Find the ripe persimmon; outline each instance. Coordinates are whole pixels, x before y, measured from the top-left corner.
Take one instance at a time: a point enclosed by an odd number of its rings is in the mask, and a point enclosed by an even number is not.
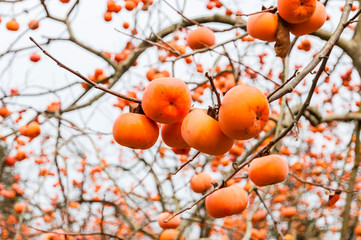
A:
[[[11,110],[10,112],[6,106],[2,106],[0,109],[0,116],[4,118],[8,117],[11,113]]]
[[[188,145],[192,147],[201,152],[212,155],[220,155],[224,154],[230,150],[233,144],[234,140],[228,137],[221,131],[220,127],[219,122],[207,114],[205,110],[199,109],[195,109],[188,114],[184,119],[182,124],[181,131],[183,138]]]
[[[109,11],[105,12],[103,18],[104,16],[104,20],[108,22],[112,20],[112,12],[107,12]]]
[[[281,209],[281,213],[280,215],[287,218],[294,216],[298,214],[298,210],[295,207],[291,206],[286,207],[282,206]]]
[[[125,9],[129,10],[127,11],[132,11],[133,9],[137,7],[137,3],[135,1],[131,0],[126,0],[125,3]]]
[[[316,4],[317,0],[278,0],[277,3],[277,7],[279,15],[286,21],[289,23],[301,23],[306,21],[311,18],[311,17],[314,13],[316,8]]]
[[[222,188],[214,192],[207,197],[205,202],[207,213],[208,211],[209,215],[215,218],[221,218],[235,214],[239,214],[247,207],[248,203],[248,197],[247,193],[243,188],[239,186],[234,184],[234,185],[228,187]]]
[[[181,219],[179,215],[176,216],[167,222],[163,222],[172,216],[172,214],[168,212],[163,212],[158,215],[157,221],[160,227],[164,229],[172,228],[176,228],[180,225]]]
[[[317,1],[316,9],[314,13],[311,17],[311,18],[306,21],[302,23],[296,24],[289,24],[289,29],[292,34],[296,36],[300,36],[308,34],[314,32],[323,26],[324,22],[326,21],[327,15],[325,7],[321,2]]]
[[[161,135],[163,140],[166,145],[173,148],[182,149],[190,149],[189,145],[185,142],[181,134],[181,129],[182,121],[181,121],[171,124],[163,124],[161,128]]]
[[[201,172],[201,173],[195,175],[191,178],[190,182],[190,186],[193,191],[197,193],[202,193],[211,188],[212,186],[212,178],[209,174],[205,172]]]
[[[208,28],[204,27],[198,27],[198,28],[188,33],[187,38],[187,42],[189,47],[193,50],[201,49],[204,48],[212,46],[215,44],[215,36],[213,31]]]
[[[263,186],[270,185],[282,182],[287,178],[288,173],[289,169],[287,161],[279,155],[273,154],[255,159],[250,163],[250,166],[248,170],[249,176],[253,183],[260,187]]]
[[[166,229],[163,231],[162,232],[159,237],[159,240],[176,240],[179,234],[179,230],[177,229]],[[183,237],[179,238],[182,239],[182,238]]]
[[[232,88],[226,94],[223,99],[219,112],[219,124],[224,134],[233,139],[244,140],[257,136],[263,129],[267,123],[269,116],[269,108],[268,101],[264,94],[256,87],[242,84]]]
[[[115,121],[113,127],[113,136],[116,142],[120,145],[135,149],[147,149],[153,146],[156,142],[158,138],[159,134],[159,129],[157,124],[146,116],[142,114],[134,113],[122,113]]]
[[[29,123],[28,125],[24,125],[19,128],[19,133],[24,136],[31,138],[31,139],[36,137],[40,135],[41,131],[39,123],[34,121],[34,122]]]
[[[14,206],[13,208],[16,213],[22,213],[26,207],[26,204],[25,203],[17,202]]]
[[[264,13],[255,14],[250,16],[247,22],[247,31],[251,37],[270,42],[276,41],[277,27],[278,21],[278,17],[276,14],[268,12],[264,12]]]
[[[354,231],[356,235],[361,235],[361,225],[357,225]]]
[[[28,25],[29,29],[33,30],[37,30],[35,29],[39,28],[39,23],[36,19],[32,19],[34,20],[29,21]]]
[[[18,22],[14,19],[12,19],[6,23],[6,28],[10,31],[16,31],[18,30],[20,26]]]
[[[164,123],[168,124],[175,123],[183,119],[188,113],[190,109],[191,105],[191,95],[190,91],[188,87],[182,80],[175,78],[159,78],[150,82],[146,87],[143,94],[142,101],[142,106],[145,113],[149,118],[155,121],[160,123]]]
[[[30,61],[34,62],[38,62],[41,58],[42,57],[38,54],[36,53],[32,53],[34,54],[30,55]]]

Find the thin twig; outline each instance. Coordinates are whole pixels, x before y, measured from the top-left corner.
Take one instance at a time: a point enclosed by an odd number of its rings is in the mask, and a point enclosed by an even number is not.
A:
[[[221,102],[220,95],[215,86],[213,77],[208,74],[210,73],[206,72],[205,75],[208,79],[211,85],[212,90],[211,88],[211,90],[215,93],[217,99],[218,107],[222,106],[221,105]]]
[[[175,175],[182,169],[195,159],[200,153],[200,151],[198,151],[193,157],[179,167],[179,169],[172,173],[170,174]]]
[[[30,39],[45,55],[46,55],[51,58],[51,59],[57,63],[57,65],[72,73],[80,78],[89,84],[96,88],[113,95],[120,98],[127,100],[132,102],[141,103],[141,100],[124,95],[110,89],[104,87],[90,80],[78,72],[68,67],[63,64],[58,60],[41,47],[31,36]]]

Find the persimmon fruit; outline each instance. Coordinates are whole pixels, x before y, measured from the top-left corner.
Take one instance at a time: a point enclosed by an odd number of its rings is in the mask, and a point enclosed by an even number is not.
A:
[[[289,23],[301,23],[306,21],[311,18],[311,17],[314,13],[316,9],[316,4],[317,0],[277,0],[277,7],[279,15],[286,21]]]
[[[252,138],[258,135],[266,125],[269,118],[269,107],[267,98],[259,89],[253,86],[243,84],[232,88],[227,92],[223,99],[219,112],[219,122],[222,132],[230,138],[241,140],[244,140]]]
[[[166,145],[173,148],[182,149],[187,149],[191,148],[189,146],[184,140],[181,133],[181,129],[182,121],[181,121],[171,124],[163,124],[161,128],[161,135],[163,140]]]
[[[264,12],[264,13],[255,14],[250,16],[247,22],[247,30],[248,34],[254,38],[256,38],[265,41],[272,42],[276,41],[277,27],[278,21],[278,17],[276,14],[268,12]]]
[[[112,20],[112,12],[107,12],[109,11],[105,12],[103,18],[104,16],[104,20],[108,22]]]
[[[361,225],[357,225],[354,231],[356,235],[359,235],[360,237],[361,233]]]
[[[184,118],[181,129],[182,136],[186,143],[190,146],[201,152],[212,155],[220,155],[224,154],[230,150],[233,145],[234,140],[228,137],[222,132],[218,121],[208,115],[206,111],[201,109],[196,109],[192,111]]]
[[[201,172],[193,176],[190,181],[190,186],[193,191],[197,193],[202,193],[212,188],[212,178],[209,174],[205,172]]]
[[[6,23],[6,28],[10,31],[17,31],[20,27],[19,23],[14,19],[12,19]]]
[[[289,206],[287,207],[281,207],[281,213],[280,215],[286,218],[288,218],[294,216],[298,214],[298,210],[294,207],[293,206]]]
[[[187,42],[189,47],[193,50],[201,49],[215,45],[215,36],[213,31],[208,28],[204,27],[198,27],[198,28],[188,33],[187,38]]]
[[[250,164],[248,171],[251,181],[258,186],[265,186],[283,182],[287,177],[289,170],[288,164],[286,160],[279,155],[273,154],[270,155],[254,159]]]
[[[159,240],[176,240],[179,234],[179,230],[177,229],[166,229],[163,231],[162,232],[159,237]],[[182,239],[182,238],[183,237],[179,238]]]
[[[30,55],[30,61],[34,62],[38,62],[41,58],[42,57],[38,54],[36,53],[32,53],[34,54]]]
[[[221,218],[232,215],[241,213],[247,206],[248,202],[248,195],[246,191],[241,187],[237,185],[231,185],[231,186],[219,189],[208,196],[205,201],[206,209],[209,215],[215,218]]]
[[[115,141],[120,145],[135,149],[147,149],[153,146],[156,142],[158,138],[159,134],[159,128],[157,124],[146,116],[142,114],[134,113],[122,113],[115,121],[113,127],[113,136]]]
[[[34,19],[32,20],[30,20],[28,24],[29,29],[34,30],[38,29],[39,28],[39,24],[38,20]]]
[[[126,0],[125,3],[125,7],[124,5],[125,9],[128,9],[126,10],[131,11],[137,7],[137,5],[135,1],[131,0]]]
[[[162,123],[168,124],[175,123],[183,119],[188,113],[191,107],[192,100],[190,91],[187,85],[181,80],[177,78],[158,78],[150,82],[146,87],[143,94],[142,101],[142,106],[145,114],[151,119],[157,122]]]
[[[306,21],[302,23],[296,24],[289,24],[289,29],[292,34],[296,36],[300,36],[308,34],[314,32],[320,28],[322,27],[326,20],[327,16],[326,10],[324,5],[321,2],[317,1],[316,9],[314,13],[311,17],[311,18]]]
[[[11,110],[10,112],[6,106],[2,106],[0,109],[0,116],[4,118],[8,117],[11,113]]]
[[[34,121],[26,125],[21,126],[19,129],[20,134],[25,136],[31,138],[31,139],[36,137],[40,135],[41,133],[40,125],[39,123]]]
[[[181,221],[181,219],[179,215],[176,216],[167,222],[163,222],[172,216],[172,214],[168,212],[163,212],[158,215],[157,221],[160,227],[164,229],[172,228],[176,228],[180,225]]]

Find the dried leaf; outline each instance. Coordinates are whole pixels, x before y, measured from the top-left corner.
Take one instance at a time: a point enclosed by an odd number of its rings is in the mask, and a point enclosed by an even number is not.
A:
[[[289,50],[290,46],[290,37],[289,28],[287,22],[285,21],[278,15],[278,21],[277,30],[276,43],[274,47],[276,54],[276,56],[283,58],[285,58]]]
[[[328,206],[330,207],[334,205],[335,205],[335,203],[339,200],[340,196],[340,193],[342,193],[337,191],[333,194],[330,194],[329,197]]]

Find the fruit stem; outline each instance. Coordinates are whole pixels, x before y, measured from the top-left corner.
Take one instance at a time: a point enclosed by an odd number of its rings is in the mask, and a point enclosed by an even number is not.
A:
[[[214,92],[217,98],[217,100],[218,106],[215,106],[219,108],[221,106],[221,102],[220,95],[215,86],[214,82],[214,78],[212,76],[211,77],[207,71],[205,74],[205,75],[208,79],[210,81],[211,87],[212,92]]]
[[[133,108],[130,104],[129,107],[129,111],[132,113],[142,114],[145,115],[145,114],[142,107],[141,103],[140,103],[136,106],[138,107]]]

